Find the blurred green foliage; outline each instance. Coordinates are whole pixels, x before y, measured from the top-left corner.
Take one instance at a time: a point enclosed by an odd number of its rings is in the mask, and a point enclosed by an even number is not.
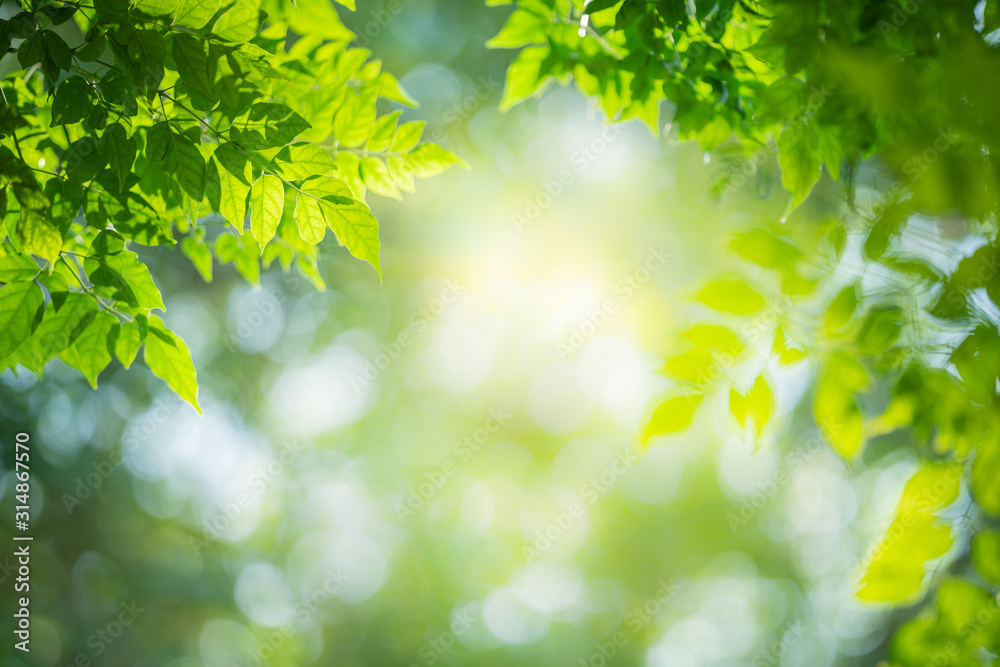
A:
[[[1000,653],[996,521],[1000,511],[996,235],[992,83],[996,3],[519,1],[514,8],[425,0],[393,0],[343,17],[356,45],[377,52],[421,107],[391,97],[351,113],[375,124],[356,133],[326,114],[327,132],[372,150],[406,140],[422,117],[426,135],[467,158],[474,169],[430,182],[403,205],[377,201],[386,285],[334,254],[316,255],[304,275],[271,271],[230,231],[206,254],[202,233],[217,215],[182,231],[190,266],[164,246],[142,254],[167,308],[156,346],[178,331],[198,368],[203,419],[142,373],[62,354],[91,379],[108,366],[95,393],[57,361],[42,380],[6,371],[0,384],[4,442],[29,431],[36,451],[33,492],[35,665],[569,664],[728,665],[987,665]],[[33,269],[19,258],[1,266],[31,304]],[[324,47],[290,39],[286,49],[311,57],[346,47],[340,27]],[[263,173],[246,194],[268,211],[278,188]],[[396,194],[377,167],[350,194]],[[2,346],[46,325],[15,318]],[[139,341],[119,335],[114,352],[126,367]],[[273,176],[294,180],[298,162],[277,157]],[[590,103],[550,85],[573,80]],[[677,141],[653,142],[629,118]],[[271,225],[251,213],[251,239]],[[485,44],[520,50],[511,62]],[[659,269],[648,260],[653,249],[670,257]],[[289,16],[333,11],[321,2]],[[13,487],[5,452],[4,502]],[[88,295],[71,289],[62,311]],[[263,288],[253,292],[223,262]],[[602,130],[596,109],[617,126]]]

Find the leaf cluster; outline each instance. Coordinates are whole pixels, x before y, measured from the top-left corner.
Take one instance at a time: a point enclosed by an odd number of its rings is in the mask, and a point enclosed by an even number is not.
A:
[[[231,264],[252,283],[271,264],[300,271],[321,289],[325,286],[317,268],[317,248],[330,231],[340,245],[381,273],[378,222],[365,201],[369,193],[395,198],[413,189],[415,178],[429,178],[462,161],[438,145],[420,142],[423,122],[399,123],[400,110],[385,113],[385,108],[415,105],[370,51],[349,46],[354,35],[344,27],[334,6],[325,1],[241,0],[94,0],[93,4],[74,2],[19,3],[22,10],[0,24],[0,36],[20,65],[1,82],[4,101],[0,108],[0,329],[4,330],[3,365],[40,372],[56,356],[82,372],[92,384],[114,355],[127,367],[141,347],[150,370],[197,408],[195,371],[184,343],[152,312],[165,309],[160,292],[137,246],[178,246],[205,280],[212,280],[213,260]]]

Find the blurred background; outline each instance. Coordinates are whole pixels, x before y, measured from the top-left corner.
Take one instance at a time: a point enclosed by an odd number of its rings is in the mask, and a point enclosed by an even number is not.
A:
[[[226,266],[206,285],[175,251],[151,249],[152,272],[167,300],[166,323],[188,342],[200,375],[202,418],[142,368],[107,370],[95,392],[72,370],[53,362],[44,380],[5,372],[0,378],[3,442],[28,431],[33,447],[33,650],[27,663],[3,630],[5,664],[218,667],[269,665],[639,665],[679,667],[875,665],[899,617],[852,601],[860,561],[880,533],[914,464],[904,453],[875,448],[863,470],[849,470],[818,437],[799,401],[814,371],[808,362],[778,372],[780,423],[756,453],[722,406],[709,406],[689,431],[639,450],[635,437],[649,400],[671,386],[657,371],[682,328],[707,316],[690,299],[704,278],[728,268],[727,235],[749,217],[777,220],[786,203],[761,182],[718,196],[719,166],[695,145],[672,143],[637,123],[612,126],[573,89],[559,89],[503,115],[497,110],[510,53],[485,49],[510,9],[454,0],[396,0],[364,4],[345,20],[421,104],[403,119],[428,121],[425,136],[457,152],[472,165],[420,184],[405,202],[369,198],[382,223],[384,286],[370,268],[327,241],[321,268],[329,289],[319,292],[304,277],[267,270],[256,289]],[[13,474],[5,458],[0,484],[5,508],[13,501]],[[14,574],[9,560],[0,561],[5,590]],[[670,109],[665,106],[660,123],[669,137]]]

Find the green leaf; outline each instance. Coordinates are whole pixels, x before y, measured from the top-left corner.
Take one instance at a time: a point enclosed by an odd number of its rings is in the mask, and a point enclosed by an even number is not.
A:
[[[640,438],[641,442],[645,445],[652,437],[674,434],[685,430],[691,425],[696,410],[704,398],[703,394],[688,394],[668,398],[659,403],[648,420]]]
[[[127,304],[132,307],[144,309],[164,309],[160,293],[153,280],[146,265],[140,261],[137,254],[124,249],[124,240],[116,232],[105,230],[100,233],[92,245],[89,257],[84,262],[85,271],[96,292]]]
[[[137,150],[135,141],[121,123],[113,123],[106,128],[99,143],[99,150],[119,180],[121,190],[125,189],[127,179],[131,173]]]
[[[468,164],[456,155],[433,143],[426,143],[419,146],[406,155],[406,161],[416,178],[428,178],[438,175],[454,165],[459,165],[468,168]]]
[[[26,281],[30,280],[36,276],[40,270],[36,262],[29,256],[17,254],[9,254],[11,255],[0,256],[0,282],[6,283]]]
[[[212,281],[213,273],[213,262],[211,249],[206,245],[201,237],[197,236],[188,236],[183,239],[181,246],[182,251],[190,260],[205,282],[208,283]]]
[[[144,359],[151,372],[166,383],[174,393],[191,405],[201,414],[202,412],[197,399],[198,387],[195,369],[192,362],[190,353],[184,341],[166,327],[159,317],[151,316],[148,321],[148,329],[144,343]]]
[[[950,526],[936,516],[936,512],[951,504],[958,498],[961,475],[961,465],[956,463],[925,463],[906,484],[898,505],[895,519],[868,561],[857,596],[863,601],[903,603],[918,598],[922,593],[927,582],[928,562],[947,554],[953,542]]]
[[[208,164],[207,170],[207,194],[210,205],[216,210],[242,234],[247,210],[247,196],[250,192],[252,176],[252,165],[247,155],[226,141],[216,148]]]
[[[378,158],[369,156],[362,159],[360,169],[360,174],[366,185],[370,190],[380,195],[397,199],[401,199],[398,188],[385,163]]]
[[[937,613],[940,626],[952,636],[960,638],[969,649],[977,647],[993,652],[997,649],[1000,636],[1000,611],[996,597],[983,588],[970,582],[955,578],[950,578],[941,583],[936,600]],[[970,664],[969,662],[959,663],[952,664]]]
[[[779,152],[779,162],[782,172],[782,183],[792,196],[786,215],[795,209],[808,197],[821,175],[822,161],[817,140],[813,129],[799,122],[787,126],[782,132],[778,142]]]
[[[59,7],[50,5],[41,8],[41,10],[49,19],[53,25],[60,25],[71,19],[78,9],[74,6],[65,6]]]
[[[165,0],[177,6],[172,10],[175,24],[198,30],[204,27],[220,8],[222,0],[181,0],[177,2],[173,0]]]
[[[759,312],[766,304],[764,298],[744,281],[735,279],[725,279],[716,281],[705,286],[697,296],[697,300],[712,308],[721,312],[733,315],[744,316]]]
[[[332,229],[340,242],[356,257],[370,263],[382,278],[379,256],[380,245],[377,220],[363,203],[351,199],[349,186],[337,179],[330,178],[317,182],[311,181],[305,184],[296,198],[294,217],[303,240],[313,244],[319,243],[323,238],[326,225]]]
[[[313,143],[305,142],[286,146],[279,151],[268,166],[286,180],[295,181],[318,177],[326,176],[335,171],[337,166],[329,152],[323,147]]]
[[[72,65],[72,51],[61,36],[50,30],[39,30],[29,37],[19,46],[17,53],[17,59],[23,68],[29,68],[36,64],[40,64],[43,73],[51,85],[55,84],[59,77],[61,70],[69,70]]]
[[[412,192],[415,190],[413,174],[406,162],[401,156],[390,155],[388,159],[388,166],[389,172],[400,189],[407,192]]]
[[[262,251],[273,237],[281,217],[284,206],[284,187],[282,181],[276,176],[269,174],[264,174],[253,183],[250,193],[251,215],[251,231]]]
[[[51,218],[43,214],[43,212],[27,206],[22,206],[17,227],[17,236],[20,241],[23,252],[32,254],[45,259],[51,263],[55,261],[61,251],[63,239],[60,231]]]
[[[412,98],[403,90],[395,76],[387,72],[381,72],[377,77],[374,83],[376,87],[378,97],[396,102],[412,107],[418,106],[417,101]]]
[[[60,178],[51,178],[45,185],[45,194],[49,201],[49,207],[46,213],[47,219],[57,227],[61,236],[69,229],[71,224],[78,215],[85,200],[85,189],[78,183]]]
[[[115,355],[124,368],[128,370],[133,362],[142,343],[143,335],[139,327],[134,323],[122,323],[117,339],[115,347]]]
[[[71,345],[62,351],[59,356],[65,363],[81,372],[93,388],[97,387],[99,374],[107,367],[113,356],[120,327],[117,318],[107,311],[99,311],[79,334]]]
[[[41,288],[34,281],[28,282],[9,283],[0,288],[0,358],[7,357],[31,336],[41,319],[44,300]]]
[[[592,0],[585,6],[585,13],[590,14],[608,9],[615,6],[621,0]]]
[[[888,352],[899,339],[903,326],[904,316],[901,310],[895,306],[881,306],[872,309],[867,313],[863,324],[858,334],[857,343],[860,353],[872,355],[879,355]]]
[[[793,347],[789,347],[786,343],[784,333],[780,328],[776,330],[774,341],[772,346],[774,353],[778,354],[779,362],[782,365],[792,365],[803,359],[807,356],[806,352],[800,349]]]
[[[551,54],[550,46],[532,46],[523,49],[518,55],[507,70],[504,93],[500,106],[501,111],[505,111],[534,95],[540,95],[554,79],[545,75],[543,68],[545,62]]]
[[[774,401],[772,391],[764,375],[760,375],[756,379],[750,391],[745,394],[740,393],[733,387],[730,391],[730,412],[741,427],[746,429],[750,420],[755,427],[756,437],[759,439],[764,429],[774,412]]]
[[[370,153],[379,153],[388,150],[395,134],[397,126],[397,121],[402,111],[397,111],[380,117],[376,120],[369,137],[364,149]]]
[[[255,284],[259,284],[260,262],[260,250],[256,241],[248,233],[238,237],[224,232],[216,239],[215,254],[221,264],[233,263],[240,274],[249,282]]]
[[[46,309],[43,319],[30,338],[21,345],[15,353],[19,363],[35,373],[41,373],[47,363],[73,343],[85,327],[89,325],[98,312],[97,302],[92,296],[78,292],[66,293],[65,298],[57,308],[53,306]]]
[[[1000,532],[979,532],[973,539],[971,546],[972,561],[979,573],[988,581],[995,586],[1000,586]]]
[[[132,30],[126,33],[127,39],[124,54],[118,48],[116,61],[123,65],[128,64],[125,68],[126,73],[138,88],[148,91],[153,91],[157,89],[164,76],[164,67],[167,51],[166,42],[161,34],[153,30]]]
[[[172,37],[171,50],[181,82],[190,89],[195,91],[214,101],[218,100],[218,95],[213,84],[214,74],[214,64],[209,57],[209,43],[186,33],[175,33]]]
[[[334,120],[334,134],[341,145],[348,147],[358,147],[365,143],[371,134],[376,118],[376,109],[375,105],[377,94],[373,91],[368,90],[359,94],[349,88],[346,100],[337,113]]]
[[[696,324],[687,329],[683,334],[688,341],[702,349],[715,351],[732,360],[742,355],[746,348],[739,336],[726,327],[712,324]]]
[[[256,35],[260,25],[260,0],[238,0],[220,17],[213,27],[213,33],[224,40],[237,43],[250,41]]]
[[[1000,515],[1000,437],[995,433],[990,433],[979,445],[977,455],[972,467],[971,475],[972,489],[976,501],[987,512],[995,516]]]
[[[259,150],[284,146],[311,126],[304,118],[283,104],[270,102],[252,104],[248,110],[235,119],[230,130],[230,139],[246,149]]]
[[[419,142],[425,127],[426,123],[422,121],[415,121],[400,124],[393,135],[389,151],[393,153],[404,153],[413,149]]]
[[[846,461],[853,461],[860,452],[864,443],[864,417],[854,395],[868,385],[868,373],[854,358],[839,353],[830,359],[824,372],[820,377],[814,402],[814,417],[822,435],[831,447]]]
[[[750,261],[769,269],[781,269],[789,266],[801,258],[802,253],[798,248],[768,231],[764,229],[755,229],[745,233],[737,234],[729,244],[730,249],[742,257]]]
[[[205,160],[197,146],[186,137],[173,131],[168,121],[163,121],[153,126],[147,133],[147,157],[155,165],[158,161],[164,172],[168,175],[170,192],[193,223],[197,221],[198,213],[204,194],[206,179],[206,165]]]
[[[84,62],[92,62],[101,58],[105,53],[107,49],[107,39],[103,31],[96,30],[91,37],[88,31],[88,40],[82,45],[76,48],[74,56],[77,60]]]
[[[683,354],[671,358],[666,361],[664,367],[657,372],[675,379],[683,381],[702,388],[717,377],[720,369],[718,361],[714,355],[707,351],[699,349],[693,349]]]
[[[849,322],[857,308],[858,302],[858,287],[852,284],[842,289],[830,304],[824,317],[824,327],[827,332],[834,332],[842,328]]]
[[[141,11],[154,16],[163,16],[172,15],[179,5],[179,0],[136,0],[134,4],[134,8]]]
[[[56,90],[52,103],[52,126],[72,124],[83,120],[90,112],[93,105],[92,89],[83,77],[73,76],[60,83]]]
[[[307,34],[314,35],[326,40],[347,42],[356,36],[342,24],[335,8],[329,0],[297,0],[293,5],[293,10],[287,12],[286,17],[290,28],[295,32],[301,35]]]
[[[520,9],[515,11],[510,15],[498,34],[486,43],[487,48],[515,48],[531,44],[542,44],[547,42],[546,29],[550,23],[550,19],[530,11]]]

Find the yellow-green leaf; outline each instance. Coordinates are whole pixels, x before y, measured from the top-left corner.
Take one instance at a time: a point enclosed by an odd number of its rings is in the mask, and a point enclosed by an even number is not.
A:
[[[142,343],[142,333],[139,327],[133,323],[122,323],[115,346],[115,355],[125,369],[129,368],[133,362]]]
[[[906,484],[898,504],[895,518],[869,559],[862,578],[858,597],[864,601],[902,603],[918,598],[926,586],[929,563],[947,553],[953,542],[950,525],[935,514],[958,499],[962,468],[959,463],[925,463]]]
[[[273,237],[281,217],[284,205],[284,187],[282,181],[276,176],[269,174],[264,174],[253,183],[250,194],[251,212],[251,231],[262,251]]]
[[[765,377],[761,374],[756,379],[750,390],[745,394],[739,392],[733,387],[730,391],[730,412],[742,428],[747,428],[748,422],[752,420],[757,438],[759,438],[774,412],[774,402],[772,390]]]
[[[725,279],[708,284],[697,295],[697,300],[714,309],[724,313],[741,316],[753,314],[763,308],[766,303],[763,297],[744,281],[735,279]]]
[[[65,363],[81,372],[93,388],[97,387],[99,374],[108,366],[114,354],[117,336],[119,332],[119,320],[108,311],[100,311],[79,334],[71,345],[62,351],[59,356]]]
[[[166,327],[159,317],[151,316],[148,321],[148,331],[145,338],[144,361],[154,375],[164,381],[174,393],[194,407],[201,414],[201,409],[197,399],[198,389],[196,374],[189,351],[184,341]]]
[[[644,445],[653,437],[678,433],[688,428],[692,422],[696,410],[703,399],[703,394],[688,394],[668,398],[659,403],[648,420],[640,438]]]

